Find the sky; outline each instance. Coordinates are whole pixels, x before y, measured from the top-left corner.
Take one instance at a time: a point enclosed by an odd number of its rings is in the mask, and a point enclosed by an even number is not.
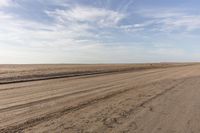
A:
[[[0,0],[0,64],[19,64],[50,63],[87,63],[137,63],[160,62],[189,62],[200,61],[200,1],[198,0]]]

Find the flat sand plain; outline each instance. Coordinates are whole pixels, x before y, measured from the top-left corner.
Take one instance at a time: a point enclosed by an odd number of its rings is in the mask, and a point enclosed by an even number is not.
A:
[[[141,64],[101,65],[0,65],[0,132],[20,132],[47,133],[51,132],[82,133],[133,133],[198,133],[200,132],[200,71],[200,64],[177,64],[163,64]]]

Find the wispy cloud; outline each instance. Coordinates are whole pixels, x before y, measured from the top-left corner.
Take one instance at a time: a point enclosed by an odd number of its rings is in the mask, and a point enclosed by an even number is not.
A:
[[[53,17],[58,21],[62,23],[70,22],[73,23],[80,23],[78,24],[85,23],[91,23],[96,25],[96,24],[101,27],[102,26],[113,26],[117,25],[119,21],[123,19],[125,16],[125,15],[115,11],[98,8],[81,6],[77,6],[67,10],[61,10],[59,9],[55,11],[46,11],[49,16]]]
[[[196,14],[192,13],[194,14],[188,13],[191,12],[186,10],[180,9],[169,9],[151,9],[147,10],[141,10],[137,11],[137,14],[144,18],[144,22],[139,23],[138,26],[139,27],[141,28],[142,27],[146,28],[146,30],[158,31],[167,32],[177,31],[181,32],[185,31],[189,32],[195,30],[200,29],[200,15]],[[147,27],[151,26],[151,28],[150,29]],[[135,28],[137,28],[136,26]]]
[[[1,0],[0,3],[0,7],[4,7],[12,5],[11,0]]]
[[[105,46],[100,43],[97,39],[98,37],[103,38],[103,36],[107,37],[107,34],[103,33],[106,31],[99,32],[97,35],[93,33],[89,30],[93,29],[97,29],[97,26],[101,27],[108,26],[112,27],[118,23],[122,17],[115,12],[114,11],[94,8],[84,7],[78,7],[70,9],[69,11],[65,10],[57,10],[50,12],[46,13],[55,20],[47,24],[36,21],[29,20],[16,16],[13,14],[8,14],[0,11],[0,24],[2,27],[0,31],[0,38],[1,46],[4,50],[4,55],[6,50],[10,57],[13,55],[17,56],[15,50],[7,50],[10,49],[17,49],[18,53],[22,58],[24,51],[28,51],[31,49],[32,52],[43,51],[43,54],[47,54],[51,57],[49,50],[52,52],[54,51],[58,56],[61,53],[70,57],[74,55],[74,58],[83,57],[84,53],[90,53],[89,55],[95,52],[88,52],[91,50],[93,51],[103,49],[105,50]],[[102,24],[100,23],[97,24],[98,20],[103,20],[106,22]],[[71,54],[72,50],[80,53],[75,56],[75,53]],[[64,52],[68,52],[72,55],[70,55]],[[88,22],[94,23],[89,25]],[[83,13],[81,15],[78,13]],[[59,51],[60,53],[55,52]],[[115,19],[114,21],[111,19]]]

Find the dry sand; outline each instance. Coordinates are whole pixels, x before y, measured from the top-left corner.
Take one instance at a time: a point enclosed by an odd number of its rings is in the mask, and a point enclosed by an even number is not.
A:
[[[138,133],[200,133],[200,127],[200,68],[200,64],[143,64],[141,65],[0,65],[0,76],[0,132],[30,132],[37,133],[44,132],[48,133],[50,132],[61,133],[59,132],[74,133],[80,132],[87,133]]]

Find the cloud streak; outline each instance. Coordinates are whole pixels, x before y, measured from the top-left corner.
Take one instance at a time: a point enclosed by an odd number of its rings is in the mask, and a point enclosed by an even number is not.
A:
[[[85,23],[91,23],[96,25],[100,27],[106,26],[111,27],[117,25],[121,19],[122,20],[125,16],[125,15],[115,11],[98,8],[81,6],[77,6],[71,9],[65,10],[47,11],[46,12],[49,16],[54,18],[61,23],[63,23],[65,24],[66,22],[71,23],[80,23],[78,24]]]
[[[200,29],[200,15],[196,14],[192,14],[188,13],[190,11],[181,10],[175,9],[177,10],[170,9],[172,10],[166,9],[159,9],[159,11],[154,9],[150,9],[148,10],[141,10],[137,11],[137,14],[146,19],[143,20],[145,21],[138,24],[133,28],[139,28],[143,27],[146,30],[154,31],[169,32],[177,31],[182,32],[184,31],[189,32]]]
[[[11,0],[1,0],[0,3],[0,8],[3,7],[9,6],[12,5]]]

